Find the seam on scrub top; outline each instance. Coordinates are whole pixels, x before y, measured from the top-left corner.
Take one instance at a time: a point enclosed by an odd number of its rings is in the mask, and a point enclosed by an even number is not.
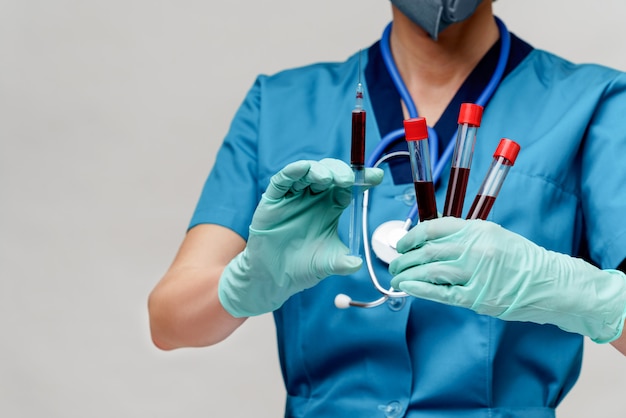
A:
[[[599,254],[604,254],[609,253],[611,252],[606,250],[612,247],[616,247],[616,245],[621,238],[626,237],[626,231],[624,231],[613,238],[600,247],[598,251]],[[619,263],[625,259],[626,255],[625,256],[625,257],[620,260],[617,261],[617,265],[608,267],[605,268],[615,269],[618,267]]]
[[[575,190],[571,191],[564,188],[563,185],[550,178],[540,174],[531,174],[524,171],[520,172],[519,170],[514,173],[508,173],[511,175],[517,175],[526,177],[532,179],[538,179],[560,191],[565,194],[573,196],[581,201],[582,193],[578,192]]]

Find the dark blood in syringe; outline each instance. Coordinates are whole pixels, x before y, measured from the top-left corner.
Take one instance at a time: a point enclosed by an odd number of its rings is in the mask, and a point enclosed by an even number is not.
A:
[[[468,219],[479,219],[486,220],[495,202],[496,198],[495,196],[483,195],[477,195],[469,211]],[[472,216],[476,211],[476,215]]]
[[[435,196],[434,185],[432,181],[416,181],[414,184],[418,209],[418,215],[420,221],[428,220],[437,218],[437,212]]]
[[[443,215],[448,216],[461,217],[465,196],[465,192],[467,187],[470,170],[469,168],[453,167],[451,169],[450,178],[447,191]]]
[[[356,166],[363,166],[365,159],[365,130],[366,112],[362,110],[363,111],[352,111],[352,128],[351,151],[351,165]]]

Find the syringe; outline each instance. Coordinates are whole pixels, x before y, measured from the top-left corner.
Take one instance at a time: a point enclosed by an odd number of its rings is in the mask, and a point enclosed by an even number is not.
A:
[[[421,117],[404,120],[405,136],[409,150],[409,154],[417,203],[419,220],[421,221],[438,218],[430,158],[428,139],[428,130],[425,118]]]
[[[451,163],[450,175],[444,207],[443,216],[448,216],[461,217],[470,172],[470,168],[473,154],[477,131],[482,119],[483,107],[479,105],[471,103],[463,103],[461,106],[458,119],[458,128],[456,142],[453,157]]]
[[[489,214],[499,193],[503,183],[510,169],[514,164],[521,147],[514,141],[506,138],[502,138],[493,156],[494,158],[490,167],[470,209],[468,214],[467,219],[480,219],[485,220]]]
[[[366,112],[363,107],[363,85],[359,80],[356,90],[356,103],[352,113],[351,159],[350,160],[351,166],[355,176],[355,182],[352,190],[351,213],[349,236],[349,247],[351,255],[360,256],[361,238],[362,233],[363,189],[365,182],[365,136]]]

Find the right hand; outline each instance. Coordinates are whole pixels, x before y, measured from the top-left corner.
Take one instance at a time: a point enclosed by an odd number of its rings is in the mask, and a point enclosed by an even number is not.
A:
[[[334,159],[325,159],[320,161],[298,161],[290,164],[273,176],[253,216],[246,248],[227,265],[219,280],[219,298],[224,308],[234,317],[252,316],[272,311],[280,307],[291,295],[313,286],[330,275],[346,275],[358,271],[363,261],[358,257],[349,255],[349,251],[338,235],[338,222],[342,213],[350,204],[354,179],[352,169],[344,162]],[[371,187],[381,183],[383,175],[382,169],[365,168],[365,182]]]

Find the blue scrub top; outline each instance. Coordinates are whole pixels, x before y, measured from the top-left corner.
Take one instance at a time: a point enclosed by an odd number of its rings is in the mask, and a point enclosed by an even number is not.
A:
[[[295,295],[274,313],[281,366],[287,392],[285,417],[331,417],[335,416],[436,418],[459,417],[554,417],[554,409],[579,377],[583,338],[549,325],[502,321],[459,308],[417,299],[384,305],[373,309],[335,309],[334,296],[343,292],[358,300],[373,300],[380,296],[370,284],[365,268],[350,277],[330,276],[315,287]],[[532,50],[509,72],[486,108],[476,142],[464,214],[468,209],[492,160],[493,152],[502,136],[515,139],[522,149],[488,218],[550,250],[577,255],[584,236],[592,259],[603,268],[615,268],[626,256],[626,171],[618,156],[626,155],[626,131],[622,117],[626,102],[626,75],[597,65],[575,65],[544,51]],[[332,157],[350,161],[350,114],[353,107],[359,57],[357,53],[342,63],[323,63],[282,72],[272,76],[259,76],[237,113],[207,181],[189,227],[205,222],[224,225],[246,238],[251,217],[270,177],[291,161]],[[397,181],[387,166],[383,183],[370,192],[370,231],[386,220],[404,220],[414,200],[413,185]],[[365,79],[365,106],[367,113],[367,153],[371,152],[381,137],[377,107],[372,107],[369,79]],[[386,264],[377,261],[375,267],[383,286],[390,280]],[[437,188],[438,207],[443,207],[448,169]],[[340,234],[347,243],[348,213],[341,219]]]

